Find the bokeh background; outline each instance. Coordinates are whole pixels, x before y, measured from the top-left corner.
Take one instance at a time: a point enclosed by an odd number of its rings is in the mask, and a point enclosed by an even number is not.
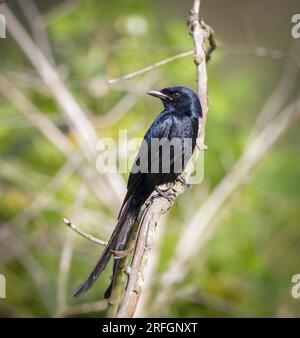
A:
[[[82,238],[62,223],[62,217],[70,218],[80,229],[101,239],[108,239],[114,225],[125,190],[127,175],[98,175],[92,153],[95,137],[111,137],[117,140],[120,128],[127,130],[130,138],[143,135],[161,108],[161,104],[146,95],[147,90],[174,85],[182,85],[195,89],[195,68],[191,56],[177,60],[127,81],[107,84],[108,79],[121,76],[193,48],[185,21],[193,1],[73,0],[54,1],[12,0],[0,7],[0,13],[6,14],[8,26],[6,39],[0,39],[0,155],[0,271],[7,279],[7,299],[0,299],[0,317],[105,316],[106,302],[101,299],[111,273],[110,268],[90,292],[80,299],[72,299],[72,292],[90,272],[102,249],[96,244]],[[299,1],[202,0],[201,17],[215,30],[218,46],[208,66],[209,113],[206,132],[205,179],[202,184],[194,186],[178,199],[173,207],[160,221],[145,293],[138,310],[137,316],[210,317],[279,316],[300,317],[300,300],[291,296],[292,276],[300,272],[299,258],[300,254],[300,127],[297,118],[291,119],[272,147],[255,163],[247,175],[222,204],[206,227],[207,231],[186,265],[184,274],[166,290],[166,274],[175,255],[177,245],[194,216],[205,203],[261,131],[275,121],[280,123],[280,112],[299,96],[300,39],[293,39],[291,17],[300,11]],[[199,222],[206,216],[200,213]],[[259,146],[253,156],[260,152]]]

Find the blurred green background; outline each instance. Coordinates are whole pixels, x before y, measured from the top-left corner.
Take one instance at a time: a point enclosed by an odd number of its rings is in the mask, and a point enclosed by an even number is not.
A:
[[[201,317],[282,316],[300,317],[300,301],[291,297],[292,276],[300,272],[299,258],[300,254],[300,125],[296,119],[255,169],[254,174],[226,203],[212,237],[190,262],[188,277],[175,287],[172,299],[161,309],[155,309],[156,300],[160,293],[159,281],[174,252],[178,238],[194,214],[242,154],[261,110],[278,84],[283,87],[276,93],[279,106],[291,102],[299,92],[300,40],[291,37],[291,16],[300,12],[299,0],[276,1],[204,0],[201,11],[203,19],[215,30],[218,46],[208,66],[209,113],[206,132],[205,179],[201,185],[195,185],[179,198],[158,226],[164,229],[156,253],[158,257],[147,301],[140,313],[145,316]],[[92,290],[81,299],[72,299],[72,292],[90,271],[101,252],[101,248],[75,234],[62,223],[62,217],[70,217],[82,230],[106,240],[113,228],[124,193],[124,183],[119,176],[117,192],[112,192],[109,183],[98,174],[99,185],[95,185],[95,162],[80,161],[78,140],[51,92],[8,31],[6,39],[0,39],[1,103],[0,124],[0,271],[7,279],[7,298],[0,300],[0,317],[105,316],[105,304],[101,299],[111,273],[110,268]],[[161,109],[161,104],[144,94],[147,90],[179,85],[196,89],[195,72],[192,56],[186,57],[130,80],[108,85],[107,79],[124,75],[176,54],[194,48],[185,21],[193,1],[74,0],[56,1],[11,1],[7,5],[22,25],[33,37],[50,60],[54,59],[56,68],[64,82],[86,113],[98,135],[117,138],[120,129],[128,130],[129,137],[142,136]],[[74,150],[68,157],[56,148],[22,111],[32,112],[33,108],[20,100],[19,91],[34,105],[41,115],[52,121],[73,145]],[[121,107],[115,107],[122,100]]]

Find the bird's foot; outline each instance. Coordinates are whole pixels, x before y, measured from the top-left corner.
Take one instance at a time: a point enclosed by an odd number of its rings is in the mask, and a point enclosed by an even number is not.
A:
[[[190,187],[190,185],[185,178],[180,175],[178,177],[177,175],[176,181],[179,181],[182,185],[186,187]]]
[[[156,186],[155,190],[158,194],[160,196],[165,198],[171,203],[173,202],[176,195],[171,189],[167,190],[168,191],[163,191],[163,190],[157,187]]]

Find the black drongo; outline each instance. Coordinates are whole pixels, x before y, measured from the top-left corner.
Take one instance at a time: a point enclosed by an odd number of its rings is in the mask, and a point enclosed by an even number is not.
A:
[[[117,251],[121,252],[124,248],[131,232],[135,221],[143,204],[152,193],[159,185],[174,181],[183,170],[192,153],[195,146],[198,133],[199,118],[202,118],[202,109],[197,95],[191,90],[184,87],[178,86],[176,87],[166,88],[160,91],[151,91],[147,94],[160,98],[164,106],[164,110],[159,114],[146,133],[142,145],[128,179],[127,192],[119,214],[118,221],[109,241],[94,269],[85,282],[74,292],[74,296],[77,297],[85,293],[93,284],[103,271],[108,263],[112,255]],[[106,298],[110,296],[112,283],[104,294]],[[163,154],[162,148],[167,144],[170,150]],[[114,269],[116,268],[118,260],[115,260]]]

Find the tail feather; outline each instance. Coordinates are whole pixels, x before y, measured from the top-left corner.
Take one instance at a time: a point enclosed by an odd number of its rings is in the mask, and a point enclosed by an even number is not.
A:
[[[107,245],[102,253],[100,258],[89,277],[74,291],[73,296],[75,297],[79,297],[88,291],[92,286],[104,270],[108,263],[112,255],[111,250],[115,250],[121,246],[123,246],[126,239],[131,232],[132,225],[136,216],[136,208],[133,207],[130,199],[123,209],[115,228]]]
[[[110,298],[114,281],[115,277],[115,273],[118,268],[120,262],[119,258],[114,260],[112,277],[111,281],[104,294],[104,298],[106,299]],[[121,251],[125,249],[126,244],[132,232],[133,228],[132,226],[131,226],[129,230],[122,236],[122,240],[118,243],[118,245],[116,248],[117,251]],[[136,215],[135,215],[133,219],[132,220],[132,225],[134,224]]]

